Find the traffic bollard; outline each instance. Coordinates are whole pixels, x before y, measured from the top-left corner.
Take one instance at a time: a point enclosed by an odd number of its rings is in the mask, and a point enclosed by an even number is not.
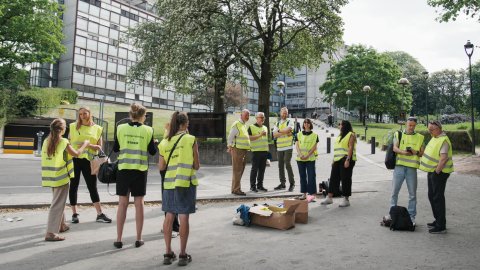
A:
[[[376,143],[375,142],[375,137],[371,137],[371,154],[375,154]]]
[[[331,138],[329,137],[328,136],[326,141],[327,143],[327,154],[331,152]]]

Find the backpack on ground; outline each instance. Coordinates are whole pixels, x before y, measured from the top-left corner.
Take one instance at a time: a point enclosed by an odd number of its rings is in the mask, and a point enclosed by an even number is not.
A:
[[[415,226],[413,224],[409,214],[407,208],[400,206],[392,206],[389,213],[391,218],[390,230],[394,231],[398,230],[399,231],[413,231],[415,230]]]
[[[385,161],[385,165],[387,169],[393,169],[395,168],[396,160],[396,154],[393,150],[394,144],[394,140],[391,141],[393,142],[389,144],[386,151]],[[400,143],[402,137],[402,133],[401,131],[397,131],[398,133],[398,142]]]

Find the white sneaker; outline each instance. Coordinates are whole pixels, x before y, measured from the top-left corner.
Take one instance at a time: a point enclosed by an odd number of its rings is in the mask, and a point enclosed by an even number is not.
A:
[[[269,167],[271,166],[271,162],[268,158],[266,161],[266,166]]]
[[[344,198],[343,199],[342,201],[339,205],[339,207],[346,207],[350,206],[350,203],[348,199]]]
[[[328,197],[324,199],[321,203],[322,205],[326,205],[334,203],[333,202],[332,198]]]

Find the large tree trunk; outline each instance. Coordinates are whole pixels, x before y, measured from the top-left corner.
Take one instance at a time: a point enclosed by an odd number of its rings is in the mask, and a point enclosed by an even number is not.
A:
[[[227,68],[220,65],[218,62],[214,61],[215,71],[214,80],[214,88],[215,92],[214,99],[214,112],[218,113],[222,113],[225,112],[225,89],[227,78]]]
[[[269,117],[270,113],[269,111],[270,101],[270,91],[272,78],[271,69],[271,63],[262,63],[261,76],[260,81],[256,81],[259,87],[259,89],[258,111],[265,113],[265,120],[264,125],[270,129]]]

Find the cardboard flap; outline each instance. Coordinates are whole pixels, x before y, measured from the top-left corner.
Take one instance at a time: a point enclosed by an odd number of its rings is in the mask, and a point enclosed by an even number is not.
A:
[[[294,204],[296,205],[291,205],[288,209],[286,213],[286,215],[292,215],[296,212],[295,211],[299,205],[300,204]]]
[[[272,215],[272,211],[268,208],[265,206],[259,205],[250,208],[249,211],[251,213],[257,214],[263,216],[267,216],[267,217]]]

